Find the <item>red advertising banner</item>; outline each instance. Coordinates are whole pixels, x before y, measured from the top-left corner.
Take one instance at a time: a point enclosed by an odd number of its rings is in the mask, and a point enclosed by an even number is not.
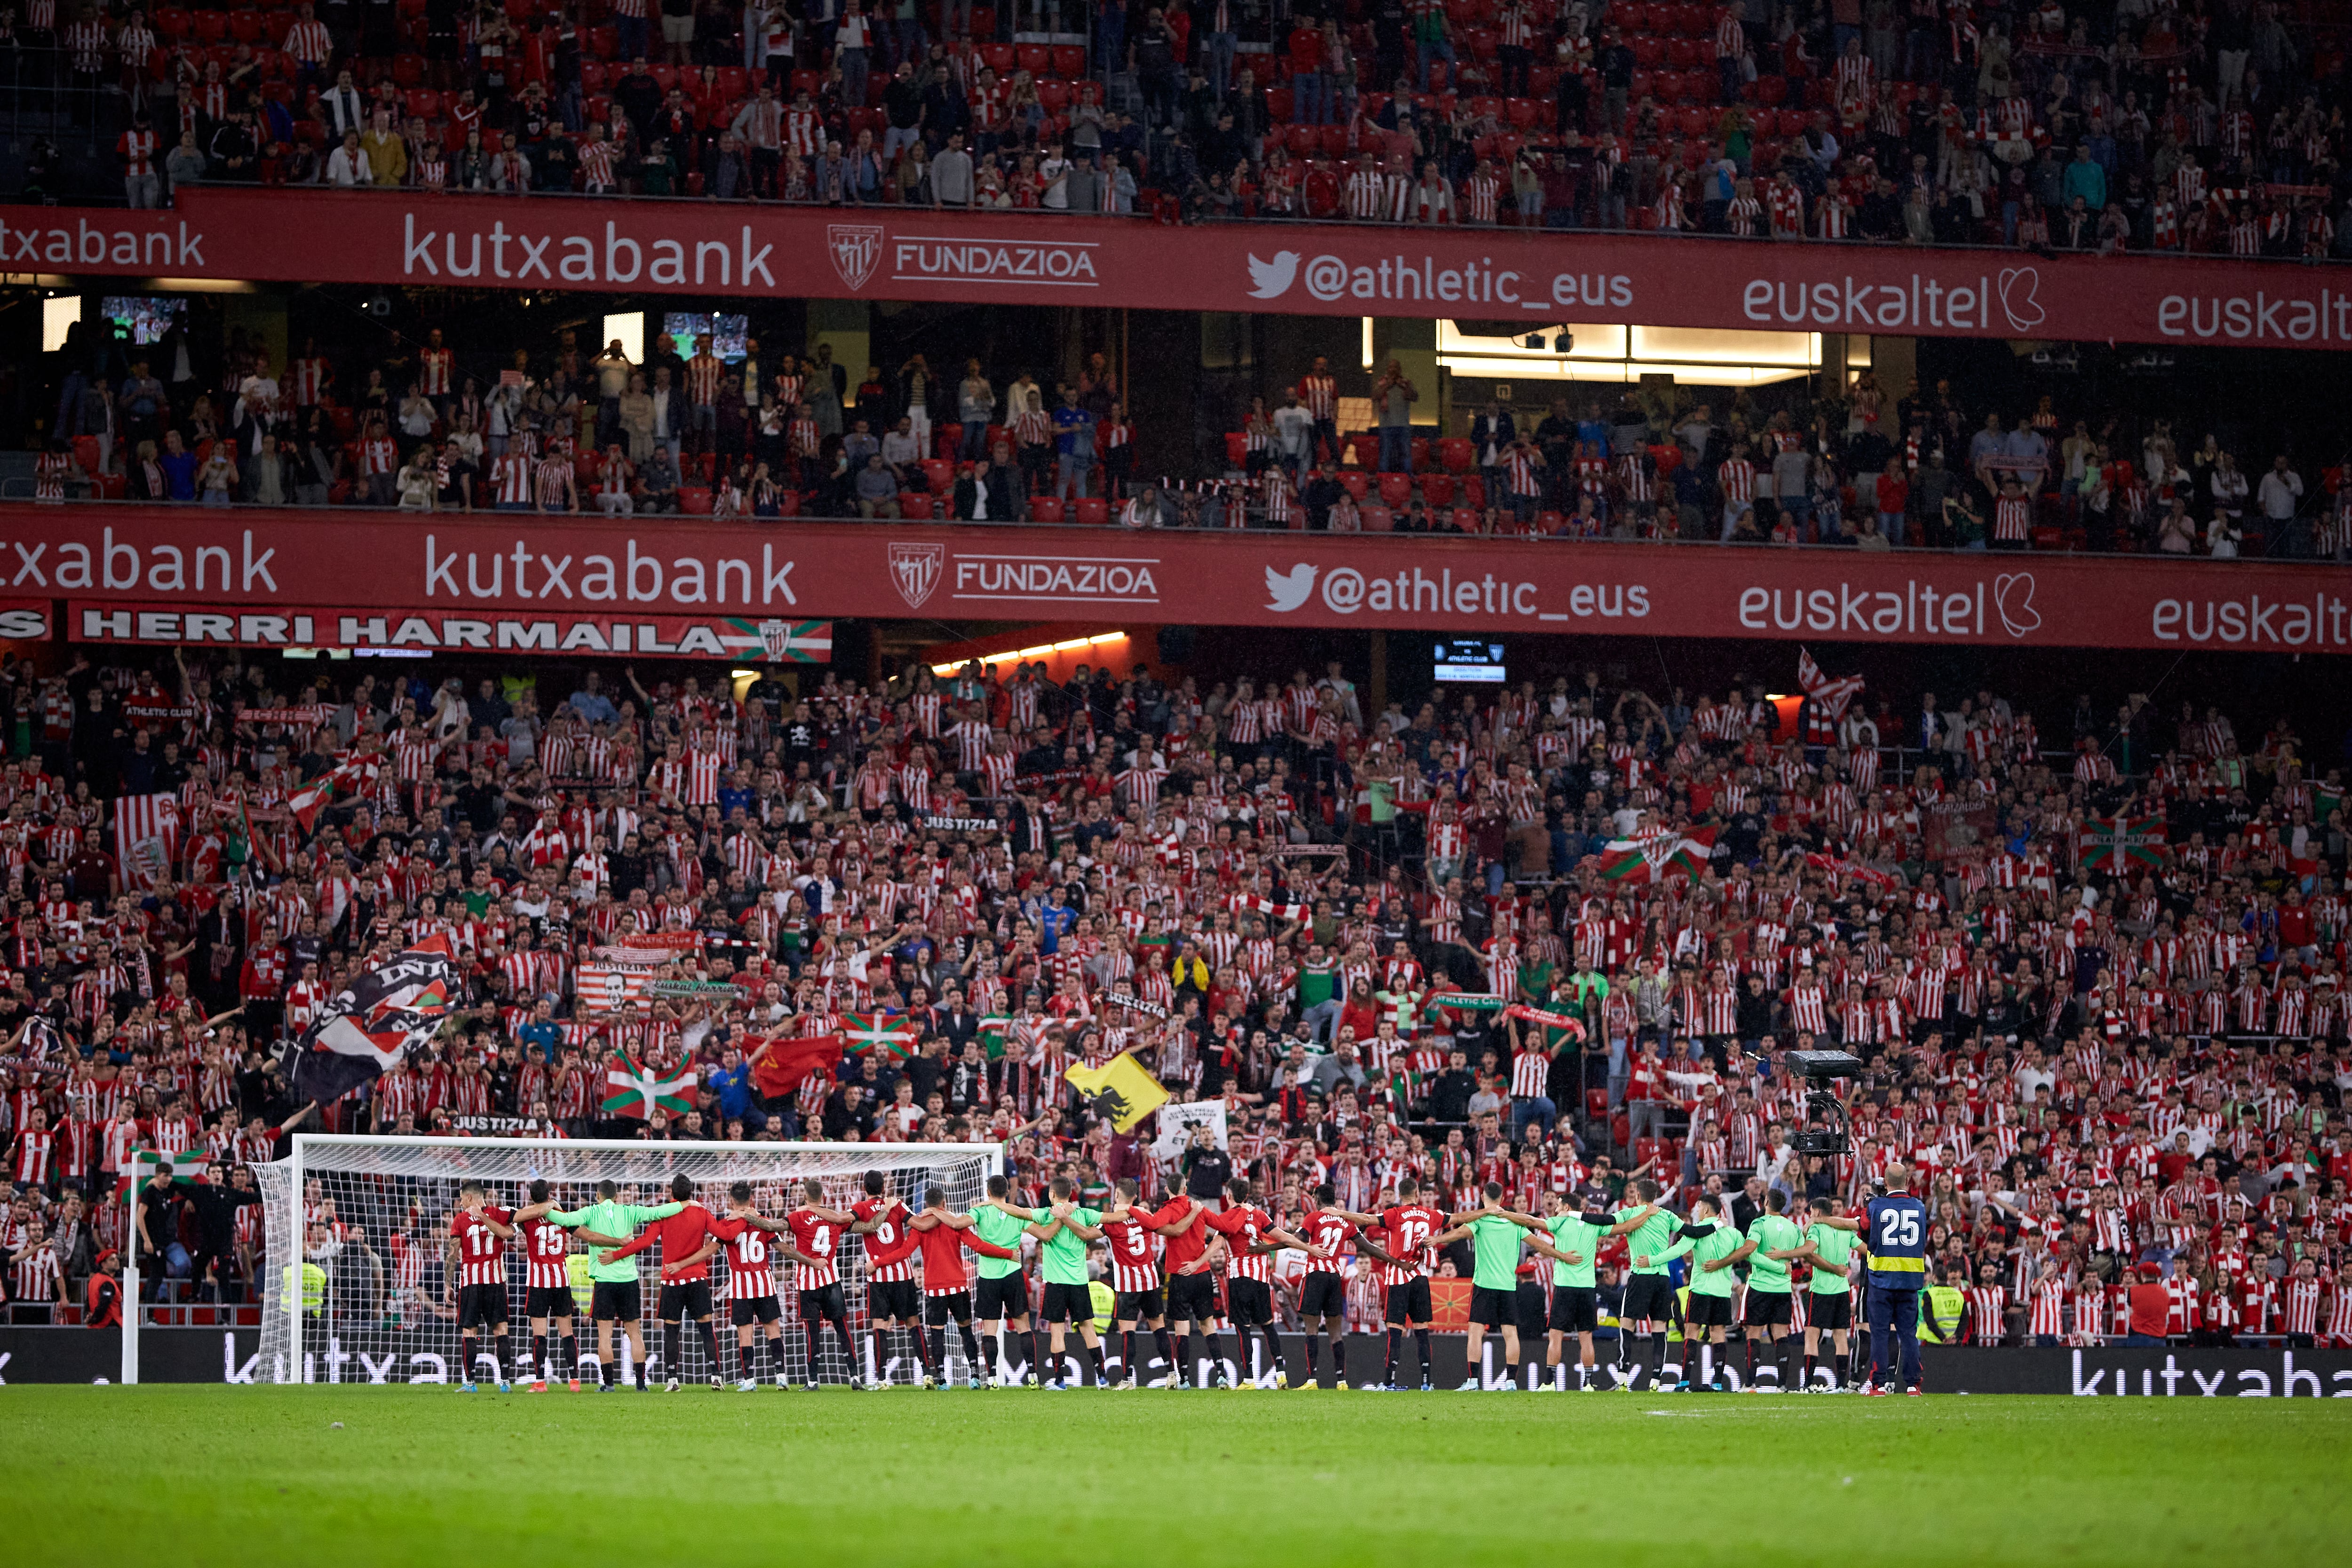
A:
[[[629,653],[681,648],[696,627],[727,657],[754,658],[763,626],[854,617],[940,621],[1117,619],[1138,625],[1301,626],[1927,643],[2335,652],[2352,647],[2352,569],[2309,562],[2178,562],[2154,557],[1678,545],[1306,533],[656,519],[0,504],[0,593],[69,599],[68,635],[80,641],[292,643],[295,627],[247,626],[247,615],[311,616],[310,637],[339,643],[589,653],[631,629]]]
[[[833,640],[830,622],[778,618],[478,612],[450,608],[257,608],[251,605],[155,605],[74,600],[67,606],[67,638],[77,643],[363,650],[549,653],[580,656],[708,658],[733,661],[830,663]]]
[[[46,601],[0,600],[0,641],[39,641],[47,639],[51,634],[51,605]]]
[[[2200,258],[2126,258],[1463,226],[1238,224],[1173,226],[1096,216],[986,216],[905,209],[205,187],[184,192],[172,212],[0,206],[0,270],[394,285],[678,291],[709,296],[858,298],[1363,316],[1524,319],[1532,325],[1599,321],[1658,326],[2345,349],[2352,341],[2352,269]]]

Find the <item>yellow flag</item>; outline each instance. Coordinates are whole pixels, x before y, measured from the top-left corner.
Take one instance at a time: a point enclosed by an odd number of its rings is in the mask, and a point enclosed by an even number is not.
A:
[[[1065,1079],[1093,1104],[1094,1109],[1111,1119],[1115,1130],[1122,1133],[1131,1131],[1142,1119],[1171,1100],[1167,1090],[1129,1054],[1123,1052],[1097,1069],[1076,1065],[1066,1070]]]

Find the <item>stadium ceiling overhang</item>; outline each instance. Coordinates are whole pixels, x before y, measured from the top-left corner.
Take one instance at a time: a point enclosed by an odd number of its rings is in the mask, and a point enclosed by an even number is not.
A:
[[[2178,563],[2152,557],[1792,549],[1253,531],[1130,531],[1110,528],[741,521],[688,517],[625,519],[0,503],[0,636],[106,644],[282,646],[801,658],[828,658],[833,618],[957,623],[1020,621],[1528,633],[2319,654],[2352,650],[2352,569],[2308,562]]]
[[[979,215],[895,207],[822,207],[686,201],[457,195],[208,186],[184,190],[172,211],[0,206],[0,275],[677,292],[698,295],[1068,305],[1353,316],[1594,321],[1720,331],[1894,334],[2341,350],[2352,342],[2352,268],[2248,263],[2223,258],[2130,258],[1486,228],[1240,224],[1172,226],[1090,215]]]

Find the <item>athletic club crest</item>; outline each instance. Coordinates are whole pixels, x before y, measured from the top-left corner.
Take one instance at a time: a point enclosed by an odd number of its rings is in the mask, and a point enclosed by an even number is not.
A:
[[[785,659],[791,646],[791,628],[789,624],[780,619],[772,618],[760,622],[758,628],[765,656],[773,662]]]
[[[840,278],[851,291],[861,290],[871,276],[878,260],[885,231],[881,225],[832,224],[827,226],[828,242],[834,264]]]
[[[944,545],[936,543],[892,543],[889,548],[889,561],[894,584],[909,608],[920,608],[934,591],[943,567]]]

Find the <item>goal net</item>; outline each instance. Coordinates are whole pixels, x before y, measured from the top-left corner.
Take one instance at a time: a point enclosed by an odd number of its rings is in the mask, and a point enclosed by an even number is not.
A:
[[[803,1203],[803,1182],[821,1182],[824,1206],[845,1210],[863,1198],[866,1174],[879,1172],[887,1193],[919,1210],[928,1185],[943,1187],[950,1208],[963,1212],[984,1198],[986,1179],[1003,1169],[999,1144],[681,1143],[592,1140],[514,1140],[297,1134],[290,1157],[257,1167],[266,1224],[263,1331],[255,1382],[394,1384],[467,1381],[457,1321],[458,1271],[447,1239],[462,1182],[481,1182],[489,1205],[511,1211],[527,1204],[530,1183],[544,1179],[562,1209],[589,1207],[602,1181],[616,1183],[618,1202],[653,1205],[670,1202],[674,1178],[688,1176],[704,1207],[723,1215],[732,1183],[749,1182],[758,1211],[778,1220]],[[845,1361],[837,1334],[821,1328],[814,1369],[788,1261],[776,1260],[785,1369],[793,1383],[842,1381],[916,1366],[916,1348],[898,1331],[886,1337],[885,1363],[873,1365],[862,1244],[844,1244],[837,1262],[861,1366]],[[657,1247],[637,1254],[649,1373],[695,1382],[740,1366],[728,1300],[725,1249],[709,1260],[714,1327],[727,1368],[713,1367],[693,1326],[678,1336],[680,1366],[662,1366]],[[578,1363],[560,1366],[562,1340],[551,1339],[541,1365],[551,1380],[597,1377],[597,1335],[589,1320],[588,1244],[573,1238],[566,1259]],[[502,1374],[492,1371],[493,1342],[486,1328],[475,1342],[474,1382],[524,1376],[532,1344],[519,1237],[505,1255],[512,1362]],[[635,1353],[616,1331],[612,1351],[623,1376],[634,1375]],[[948,1335],[955,1372],[970,1374],[954,1334]]]

